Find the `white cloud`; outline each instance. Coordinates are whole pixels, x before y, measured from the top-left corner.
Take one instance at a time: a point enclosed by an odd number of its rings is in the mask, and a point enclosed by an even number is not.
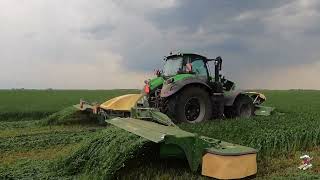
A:
[[[319,8],[320,2],[316,0],[296,0],[288,4],[272,10],[269,14],[269,16],[266,16],[264,20],[267,25],[268,31],[280,33],[285,37],[289,38],[294,38],[294,36],[297,36],[297,33],[303,33],[305,30],[318,24],[320,16]]]
[[[29,0],[27,1],[9,0],[0,2],[0,27],[1,31],[0,36],[0,80],[1,84],[0,88],[22,87],[29,88],[44,88],[48,87],[61,88],[140,88],[144,78],[146,78],[145,73],[136,73],[135,70],[128,71],[121,63],[124,61],[121,55],[116,52],[112,52],[110,48],[117,43],[116,39],[107,40],[103,41],[90,38],[82,31],[108,22],[111,26],[116,26],[117,30],[114,34],[122,42],[121,37],[126,34],[125,29],[129,28],[129,21],[133,20],[142,25],[137,17],[128,18],[121,8],[112,1],[107,2],[99,0],[94,2],[88,0],[58,1]],[[147,33],[149,28],[145,28]],[[120,47],[125,47],[123,43]],[[126,39],[130,38],[129,34]]]
[[[8,66],[6,70],[12,72],[10,76],[4,71],[0,71],[0,82],[4,82],[8,81],[8,83],[15,87],[22,88],[48,88],[71,89],[102,89],[125,88],[135,88],[140,89],[143,85],[144,80],[148,78],[151,74],[124,70],[119,62],[121,62],[120,57],[111,53],[105,52],[104,54],[100,54],[95,63],[84,64],[78,63],[66,63],[38,62],[36,63],[32,62],[27,64],[16,66]],[[0,88],[8,88],[1,83]]]
[[[320,61],[310,64],[301,64],[301,65],[285,67],[269,69],[263,69],[257,68],[248,70],[245,76],[247,78],[239,85],[243,88],[249,88],[256,89],[254,88],[271,89],[320,89],[319,76],[320,78]]]

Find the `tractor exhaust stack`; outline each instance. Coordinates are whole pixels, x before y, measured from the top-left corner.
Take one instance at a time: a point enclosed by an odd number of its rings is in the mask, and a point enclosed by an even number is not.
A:
[[[220,72],[222,68],[222,59],[219,55],[214,61],[215,61],[215,81],[216,83],[219,82]]]

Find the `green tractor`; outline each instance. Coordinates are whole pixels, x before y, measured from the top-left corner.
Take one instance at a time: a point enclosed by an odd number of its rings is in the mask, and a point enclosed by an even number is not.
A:
[[[149,80],[145,82],[144,92],[148,101],[150,107],[155,108],[166,114],[176,123],[183,122],[192,123],[196,123],[211,119],[237,117],[241,117],[248,118],[255,114],[260,115],[269,115],[272,109],[259,105],[266,100],[265,95],[254,92],[248,92],[237,90],[235,83],[224,78],[220,73],[222,66],[222,58],[218,57],[214,59],[209,59],[201,55],[190,53],[180,53],[172,54],[171,52],[169,56],[165,57],[165,62],[163,70],[156,72],[157,77]],[[214,73],[209,70],[210,62],[214,67]]]
[[[256,163],[257,150],[252,148],[239,145],[185,131],[179,128],[175,123],[183,122],[196,123],[215,118],[232,117],[249,117],[253,115],[269,115],[274,108],[261,106],[266,99],[264,95],[256,92],[247,92],[235,90],[235,84],[221,76],[220,72],[222,65],[222,59],[218,57],[214,59],[209,59],[201,55],[186,53],[176,53],[166,57],[163,71],[157,71],[157,77],[147,81],[141,94],[130,94],[124,95],[110,99],[101,104],[93,103],[89,103],[82,100],[74,107],[85,113],[95,114],[99,120],[149,140],[152,142],[160,144],[159,153],[162,158],[183,157],[187,159],[190,168],[193,172],[197,172],[201,168],[201,174],[205,176],[221,179],[235,179],[247,177],[256,174],[257,170],[257,161]],[[209,63],[213,63],[214,67],[214,72],[213,77],[209,72],[208,67]]]

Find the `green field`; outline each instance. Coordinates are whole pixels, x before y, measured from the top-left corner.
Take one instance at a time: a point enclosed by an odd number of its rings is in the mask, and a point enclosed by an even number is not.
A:
[[[78,103],[81,98],[87,101],[92,102],[101,102],[108,99],[118,96],[122,94],[133,93],[139,93],[138,90],[77,90],[0,90],[0,116],[1,120],[18,120],[31,118],[41,118],[58,111],[73,104]]]
[[[144,139],[110,126],[106,127],[98,124],[93,117],[88,117],[78,113],[70,106],[78,102],[80,98],[90,101],[102,102],[110,98],[123,94],[140,92],[136,90],[53,90],[0,90],[0,179],[99,179],[207,179],[196,173],[191,173],[185,161],[178,160],[163,160],[156,158],[157,146]],[[258,170],[257,179],[283,178],[300,179],[320,179],[320,165],[320,91],[303,90],[275,91],[263,90],[268,99],[267,104],[277,108],[276,112],[270,117],[256,117],[249,119],[238,119],[214,120],[196,125],[184,124],[178,125],[183,129],[200,134],[235,143],[253,147],[259,150],[258,159]],[[299,156],[306,153],[314,157],[313,163],[314,167],[310,170],[304,171],[297,169],[300,163]]]

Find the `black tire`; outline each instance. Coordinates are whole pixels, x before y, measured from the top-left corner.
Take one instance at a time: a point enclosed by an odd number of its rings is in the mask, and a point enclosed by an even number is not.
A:
[[[232,108],[233,110],[233,115],[236,117],[245,118],[249,118],[254,115],[254,108],[253,101],[249,96],[245,95],[239,95],[236,99],[234,103]]]
[[[236,114],[234,109],[235,109],[234,105],[230,106],[225,106],[224,109],[224,114],[226,118],[235,118],[236,115],[234,114]]]
[[[224,96],[214,96],[212,99],[212,119],[221,119],[225,117],[224,113],[225,109],[224,104]]]
[[[98,123],[99,125],[103,125],[107,123],[105,122],[108,117],[107,118],[107,113],[105,111],[101,110],[99,111],[97,117],[98,115]]]
[[[212,108],[211,99],[208,92],[203,89],[203,88],[193,86],[185,89],[180,92],[169,99],[168,106],[167,111],[168,109],[167,115],[172,118],[175,123],[185,122],[190,123],[197,123],[202,122],[211,118],[212,114]]]

